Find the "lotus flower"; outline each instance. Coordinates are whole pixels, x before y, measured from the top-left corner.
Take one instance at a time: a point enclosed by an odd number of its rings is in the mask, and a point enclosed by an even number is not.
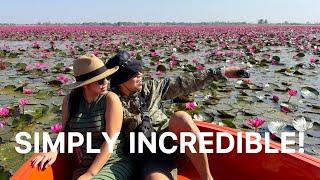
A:
[[[55,78],[61,82],[61,83],[66,84],[70,81],[69,80],[65,75],[59,75]]]
[[[316,62],[316,58],[310,58],[310,63],[312,63],[312,64]]]
[[[169,63],[170,68],[171,68],[179,63],[177,62],[179,61],[174,60],[170,60]]]
[[[5,117],[9,115],[9,109],[6,107],[1,107],[0,110],[0,117]]]
[[[43,71],[48,69],[48,65],[44,63],[40,63],[39,62],[35,63],[36,70],[37,69],[42,70]]]
[[[170,57],[170,58],[172,61],[176,61],[177,58],[175,54],[172,54]]]
[[[32,89],[30,89],[24,88],[23,91],[24,94],[28,95],[33,93]]]
[[[45,52],[41,54],[41,58],[43,59],[47,59],[48,57],[48,53]]]
[[[289,91],[288,89],[288,94],[291,96],[297,96],[297,90],[291,89]]]
[[[29,64],[27,65],[25,70],[28,71],[34,70],[33,69],[33,65],[31,64]]]
[[[288,93],[290,96],[288,100],[288,104],[289,103],[292,96],[297,96],[297,90],[291,89],[290,90],[289,88]]]
[[[279,100],[279,96],[275,95],[274,96],[273,94],[272,99],[274,102],[278,102]]]
[[[156,65],[160,65],[161,63],[161,61],[157,61],[153,63]]]
[[[313,124],[313,122],[307,122],[305,118],[304,117],[300,117],[302,118],[296,119],[293,121],[293,126],[297,131],[302,132],[306,131],[307,130],[312,128]]]
[[[274,65],[278,65],[278,62],[276,60],[272,60],[271,64]]]
[[[38,42],[33,42],[32,45],[33,48],[35,48],[39,49],[40,47],[40,46]]]
[[[230,65],[234,65],[235,64],[235,60],[230,60],[229,63]]]
[[[194,64],[198,64],[199,60],[197,58],[193,58],[192,61]]]
[[[22,107],[23,113],[24,115],[24,106],[28,104],[29,103],[27,99],[23,98],[22,97],[19,101],[19,105]]]
[[[60,132],[62,129],[62,124],[61,123],[57,123],[51,126],[51,131],[52,133],[56,133],[56,134]]]
[[[268,122],[268,127],[269,131],[273,134],[281,133],[283,129],[286,125],[284,122],[278,121],[273,121],[269,123]]]
[[[151,53],[151,56],[154,57],[158,56],[158,53],[155,51]]]
[[[203,71],[205,69],[204,66],[200,65],[196,67],[196,70],[199,71]]]
[[[24,106],[28,104],[28,100],[25,98],[21,98],[19,101],[19,105],[22,106]]]
[[[98,51],[96,50],[95,49],[92,53],[93,55],[97,57],[98,55]]]
[[[280,111],[286,113],[290,112],[290,109],[288,107],[282,106],[284,107],[281,107]]]
[[[246,122],[247,124],[255,129],[256,132],[257,130],[257,129],[265,123],[265,122],[266,121],[261,118],[253,118],[255,119],[250,119],[246,120]]]
[[[196,102],[189,102],[185,104],[185,108],[189,110],[194,110],[197,106]]]

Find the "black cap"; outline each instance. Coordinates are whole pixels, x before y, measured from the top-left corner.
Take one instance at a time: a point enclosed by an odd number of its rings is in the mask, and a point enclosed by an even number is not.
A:
[[[129,53],[126,51],[121,51],[106,62],[106,67],[109,69],[119,65],[119,69],[115,73],[110,76],[110,81],[111,87],[114,87],[127,81],[137,75],[142,69],[142,61],[137,60],[131,57]]]

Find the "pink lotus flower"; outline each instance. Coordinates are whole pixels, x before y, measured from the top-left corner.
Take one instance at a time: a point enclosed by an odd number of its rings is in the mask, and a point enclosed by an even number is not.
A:
[[[172,68],[179,63],[177,62],[179,61],[174,60],[170,60],[169,63],[169,67]]]
[[[159,61],[154,62],[155,65],[160,65],[162,63]]]
[[[258,128],[264,124],[265,122],[266,121],[261,118],[253,118],[255,119],[250,119],[246,120],[246,122],[247,124],[255,129],[255,131],[257,131],[257,127]]]
[[[297,90],[291,89],[290,90],[289,88],[288,93],[290,96],[288,100],[288,104],[290,101],[292,96],[297,96]]]
[[[25,98],[21,98],[19,101],[19,105],[23,107],[24,106],[28,104],[29,103],[27,99]]]
[[[54,133],[58,134],[62,129],[62,124],[61,123],[57,123],[51,126],[51,132]]]
[[[290,112],[289,108],[284,106],[282,107],[281,107],[280,111],[286,113]]]
[[[278,65],[278,62],[276,60],[272,60],[271,64],[274,65]]]
[[[35,63],[36,70],[37,69],[42,70],[43,71],[47,69],[48,69],[48,65],[44,63],[40,63],[39,62]]]
[[[176,61],[176,59],[177,59],[175,54],[172,54],[170,57],[170,58],[172,61]]]
[[[48,57],[48,53],[45,52],[41,54],[41,58],[43,59],[47,59]]]
[[[310,58],[310,63],[312,63],[312,64],[316,62],[316,58]]]
[[[193,58],[192,61],[192,63],[197,64],[198,64],[199,60],[197,58]]]
[[[230,60],[229,63],[230,65],[234,65],[235,64],[235,60]]]
[[[196,102],[189,102],[185,104],[185,108],[189,110],[192,110],[196,108],[197,106]]]
[[[32,64],[28,64],[26,67],[26,71],[30,71],[33,70],[33,65]]]
[[[38,42],[33,42],[32,45],[33,48],[35,48],[39,49],[40,47],[40,46]]]
[[[95,56],[98,56],[98,52],[99,51],[95,50],[91,53]]]
[[[30,89],[24,88],[23,91],[24,94],[28,95],[33,93],[32,89]]]
[[[218,51],[215,52],[215,56],[221,56],[223,53],[222,52],[218,50]]]
[[[9,115],[9,109],[6,107],[1,107],[0,110],[0,117],[5,117]]]
[[[291,96],[297,96],[297,90],[291,89],[289,91],[288,89],[288,94]]]
[[[56,80],[60,81],[61,83],[66,84],[70,81],[69,80],[66,76],[62,75],[58,75],[56,78]]]
[[[204,66],[200,65],[196,67],[196,70],[199,71],[203,71],[205,69]]]
[[[158,56],[158,53],[155,51],[151,53],[151,56],[154,57]]]
[[[279,100],[279,96],[274,95],[273,94],[272,99],[274,102],[278,102]]]

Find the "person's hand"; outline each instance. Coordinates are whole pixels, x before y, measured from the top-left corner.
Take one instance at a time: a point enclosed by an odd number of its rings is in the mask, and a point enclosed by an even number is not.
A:
[[[224,70],[224,75],[228,78],[244,78],[240,76],[239,75],[239,71],[241,70],[245,70],[245,68],[243,68],[235,66],[230,66],[232,67],[225,67]]]
[[[59,152],[54,152],[50,151],[50,152],[37,155],[31,162],[32,167],[35,167],[39,165],[40,168],[42,169],[46,168],[54,163],[57,157],[58,153]]]
[[[80,176],[77,180],[92,180],[90,179],[94,176],[90,173],[86,172],[86,173]]]

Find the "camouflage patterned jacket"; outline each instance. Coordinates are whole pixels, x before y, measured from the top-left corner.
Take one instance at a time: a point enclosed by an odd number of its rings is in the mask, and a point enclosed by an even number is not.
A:
[[[183,76],[179,76],[175,78],[167,78],[159,80],[149,80],[143,83],[142,92],[143,90],[146,98],[146,102],[152,122],[151,122],[156,131],[160,133],[167,130],[166,129],[168,126],[168,118],[161,109],[161,100],[167,100],[172,99],[179,96],[188,94],[199,90],[208,85],[213,81],[215,81],[224,78],[221,73],[220,69],[209,69],[209,70],[202,72],[191,73]],[[141,92],[138,92],[126,97],[124,96],[120,96],[124,110],[123,122],[122,131],[124,133],[125,137],[129,137],[129,133],[133,131],[141,122],[140,110],[139,93]]]

